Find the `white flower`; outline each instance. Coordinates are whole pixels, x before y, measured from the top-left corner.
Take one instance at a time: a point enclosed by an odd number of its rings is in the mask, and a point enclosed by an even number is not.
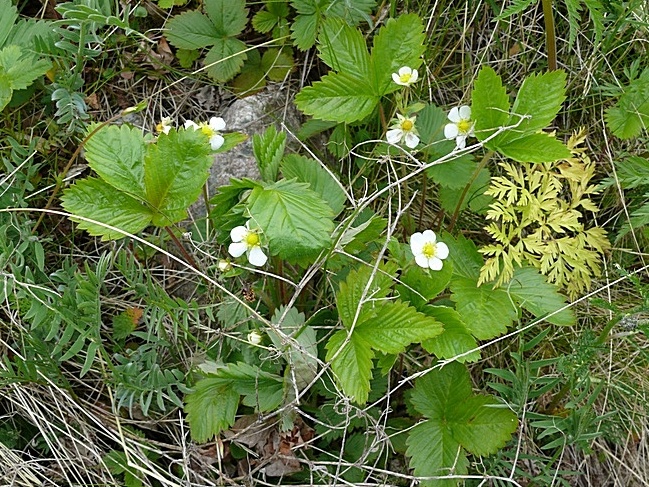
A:
[[[446,124],[444,130],[444,134],[447,139],[451,139],[455,138],[457,148],[464,149],[466,145],[466,139],[470,136],[474,136],[474,123],[471,119],[471,108],[465,105],[460,107],[455,107],[449,112],[448,119],[453,123]]]
[[[217,267],[220,272],[228,272],[228,271],[232,270],[232,265],[228,260],[220,259],[219,259],[217,263]]]
[[[414,83],[418,80],[418,74],[417,70],[406,66],[399,68],[398,73],[392,73],[392,78],[395,83],[402,86],[409,86]]]
[[[392,129],[387,131],[386,135],[388,143],[397,144],[401,142],[401,140],[405,138],[405,145],[413,150],[420,142],[415,124],[416,116],[409,117],[405,117],[400,114],[397,114],[398,121],[392,126]]]
[[[157,124],[155,128],[158,133],[161,133],[168,134],[172,127],[171,118],[169,117],[162,117],[161,122]]]
[[[253,331],[247,335],[247,341],[253,345],[258,345],[262,342],[262,337],[257,331]]]
[[[424,268],[429,268],[433,270],[441,270],[443,265],[442,260],[449,256],[449,250],[446,244],[442,242],[437,242],[435,233],[431,230],[427,230],[422,233],[418,232],[413,234],[410,239],[410,246],[416,262],[420,266]]]
[[[220,117],[211,117],[208,123],[197,124],[191,120],[187,120],[184,125],[185,129],[191,128],[195,130],[200,130],[209,137],[209,140],[212,150],[217,150],[224,144],[224,137],[218,133],[226,128],[225,121]]]
[[[239,257],[246,252],[248,260],[253,266],[262,266],[267,262],[267,257],[261,249],[261,242],[258,229],[250,229],[250,220],[243,226],[239,226],[232,229],[230,235],[233,242],[229,245],[228,252],[234,257]]]

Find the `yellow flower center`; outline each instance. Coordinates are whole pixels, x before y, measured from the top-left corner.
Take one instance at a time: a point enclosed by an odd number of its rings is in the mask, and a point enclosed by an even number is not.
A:
[[[412,121],[410,119],[406,119],[401,122],[401,129],[404,131],[410,131],[412,130],[414,125]]]
[[[426,258],[430,259],[434,257],[436,252],[436,248],[435,244],[431,242],[426,242],[428,243],[425,243],[422,249],[422,253]]]
[[[200,128],[201,132],[209,137],[211,137],[214,135],[214,131],[206,124],[201,124]]]
[[[401,75],[400,76],[399,78],[402,83],[408,83],[410,80],[412,76],[412,74],[410,73],[405,73]]]
[[[162,122],[161,122],[156,125],[155,129],[158,133],[162,133],[164,129],[164,126]]]
[[[465,133],[469,132],[472,126],[472,121],[469,119],[461,119],[457,124],[458,129],[461,133]]]
[[[251,232],[246,235],[245,240],[246,243],[249,247],[253,247],[259,245],[260,240],[258,234],[253,232]]]

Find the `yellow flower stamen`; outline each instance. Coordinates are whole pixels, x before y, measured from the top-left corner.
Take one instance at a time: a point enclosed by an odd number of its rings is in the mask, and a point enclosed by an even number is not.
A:
[[[253,247],[259,245],[260,240],[258,235],[255,233],[251,232],[246,235],[245,240],[246,244],[250,247]]]
[[[422,249],[422,253],[426,258],[430,259],[434,257],[436,252],[436,245],[430,242],[428,242],[424,244]]]
[[[401,75],[400,76],[399,78],[402,83],[408,83],[410,80],[412,76],[412,74],[410,73],[405,73]]]
[[[404,131],[408,131],[412,130],[413,126],[414,126],[413,122],[409,119],[406,119],[402,121],[401,125],[401,129]]]
[[[214,131],[206,124],[201,124],[200,128],[201,132],[209,137],[211,137],[214,133]]]
[[[472,126],[472,120],[462,119],[457,124],[458,130],[462,133],[468,133]]]

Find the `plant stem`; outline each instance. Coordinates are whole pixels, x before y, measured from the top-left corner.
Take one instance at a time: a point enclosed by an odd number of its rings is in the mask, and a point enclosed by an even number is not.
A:
[[[556,42],[555,27],[552,8],[552,0],[541,0],[543,9],[545,29],[547,54],[548,60],[548,70],[553,71],[557,69],[557,59]]]
[[[477,178],[480,172],[486,165],[493,155],[495,153],[492,151],[488,151],[483,157],[478,166],[474,172],[470,180],[465,187],[461,195],[452,217],[448,230],[449,233],[452,232],[457,220],[461,208],[469,189]]]
[[[198,265],[190,254],[186,250],[182,244],[178,239],[169,226],[164,226],[165,229],[171,238],[172,240],[188,263],[190,263],[193,268],[198,269]]]

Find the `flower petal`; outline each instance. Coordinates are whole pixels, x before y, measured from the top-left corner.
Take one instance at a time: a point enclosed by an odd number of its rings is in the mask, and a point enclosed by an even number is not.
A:
[[[419,231],[410,236],[410,244],[411,250],[414,255],[422,254],[423,247],[427,241],[425,237]]]
[[[405,140],[406,146],[412,149],[416,148],[420,141],[419,137],[411,132],[408,132],[405,136]]]
[[[471,110],[470,106],[464,105],[459,108],[459,115],[461,119],[466,120],[470,120],[471,118]]]
[[[212,117],[209,122],[209,126],[212,130],[217,131],[221,131],[225,129],[226,128],[226,124],[223,118],[219,117]]]
[[[439,259],[443,259],[447,258],[449,254],[449,250],[448,246],[444,243],[442,242],[438,242],[435,247],[435,256],[439,258]]]
[[[248,245],[244,242],[234,242],[230,244],[228,248],[228,252],[234,257],[239,257],[244,254],[247,250],[248,249]]]
[[[187,129],[191,128],[195,130],[197,130],[200,128],[196,123],[191,120],[186,120],[184,124],[184,128]]]
[[[267,257],[259,246],[254,246],[250,251],[248,255],[248,260],[252,265],[260,267],[264,265],[267,261],[268,257]]]
[[[419,255],[415,255],[415,261],[420,267],[427,268],[429,267],[429,259],[428,259],[422,254],[417,254]]]
[[[459,114],[459,108],[457,107],[453,107],[455,108],[452,108],[448,115],[448,119],[453,122],[456,123],[460,122],[461,118]]]
[[[396,73],[392,73],[392,78],[395,83],[399,85],[403,85],[403,84],[400,79],[399,75]]]
[[[398,71],[398,75],[401,76],[405,75],[406,74],[411,74],[412,72],[411,68],[407,66],[402,66]]]
[[[453,139],[457,137],[459,133],[459,130],[456,124],[452,123],[450,124],[446,124],[444,128],[444,135],[446,139]]]
[[[230,236],[232,241],[235,242],[239,242],[243,241],[249,232],[248,228],[245,226],[237,226],[231,230]]]
[[[436,235],[434,231],[430,230],[425,230],[422,235],[423,239],[427,242],[435,243],[436,241]]]
[[[412,72],[411,79],[410,77],[409,83],[411,84],[415,83],[418,79],[418,71],[415,69],[413,69]]]
[[[387,141],[392,144],[398,144],[401,140],[403,136],[403,131],[400,129],[391,129],[393,130],[389,130],[386,134]]]
[[[438,271],[442,269],[443,265],[443,261],[436,257],[431,257],[433,258],[428,259],[428,267],[432,270]]]
[[[211,149],[215,151],[219,149],[224,143],[224,137],[218,134],[216,134],[211,137],[210,136],[210,141]]]
[[[456,138],[456,145],[458,149],[464,149],[466,146],[466,142],[467,136],[465,135],[458,135]]]

